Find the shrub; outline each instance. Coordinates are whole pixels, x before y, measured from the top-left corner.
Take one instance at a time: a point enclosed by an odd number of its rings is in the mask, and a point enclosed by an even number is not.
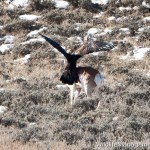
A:
[[[6,10],[6,14],[12,19],[16,19],[19,17],[17,16],[23,15],[29,13],[26,9],[22,9],[17,8],[13,9],[8,9]]]
[[[67,0],[72,6],[76,8],[79,7],[80,3],[80,0]]]
[[[48,133],[43,130],[42,128],[38,127],[29,127],[27,128],[22,130],[22,132],[18,133],[16,137],[16,140],[21,141],[25,143],[29,141],[36,140],[36,139],[43,140],[47,138],[48,134]]]
[[[116,0],[110,0],[108,4],[110,7],[110,5],[120,7],[130,7],[131,5],[131,7],[135,6],[140,5],[142,4],[142,0],[133,1],[131,0],[120,0],[116,2]]]
[[[148,51],[145,55],[145,60],[150,61],[150,51]]]
[[[74,28],[74,25],[68,25],[64,26],[58,25],[54,25],[56,26],[52,26],[48,27],[51,28],[51,34],[54,34],[52,35],[57,34],[58,34],[58,35],[67,37],[76,36],[83,35],[84,31],[84,29],[80,30],[79,31]]]
[[[21,57],[31,53],[31,49],[27,48],[26,45],[22,45],[18,44],[20,45],[16,45],[12,51],[13,57],[13,59],[17,59],[18,56],[22,56]]]
[[[47,59],[45,58],[50,59],[52,59],[56,57],[56,53],[54,51],[48,50],[50,51],[45,51],[41,52],[43,51],[39,52],[35,52],[32,56],[32,59]]]
[[[30,6],[33,12],[34,11],[42,11],[46,9],[50,10],[53,9],[55,4],[53,4],[55,3],[49,0],[47,1],[45,0],[41,2],[41,0],[31,0],[30,2]]]
[[[118,45],[118,49],[120,50],[116,51],[120,54],[127,54],[127,52],[132,50],[133,49],[133,45],[129,43],[120,42]]]
[[[61,141],[65,141],[68,145],[75,144],[76,144],[76,143],[80,138],[81,140],[81,136],[76,134],[77,133],[69,132],[71,131],[67,132],[69,131],[63,131],[65,132],[61,132],[59,136],[59,140]]]
[[[13,59],[17,59],[19,55],[19,57],[24,57],[26,55],[31,53],[35,50],[38,51],[36,50],[42,47],[43,46],[47,46],[45,44],[38,42],[40,43],[36,42],[34,43],[32,43],[23,45],[19,43],[15,45],[15,46],[12,51]]]
[[[48,12],[44,18],[48,23],[53,23],[60,24],[64,21],[65,17],[63,14],[63,12],[57,10],[53,10],[49,12],[49,14]]]
[[[19,20],[15,20],[7,24],[6,23],[6,27],[5,25],[4,27],[5,32],[11,33],[13,32],[16,33],[14,32],[18,33],[22,32],[22,30],[28,31],[33,30],[39,29],[42,25],[34,22],[34,21]]]
[[[100,5],[91,3],[91,0],[82,0],[81,5],[80,3],[81,7],[82,8],[86,10],[94,13],[99,12],[99,10],[102,10],[102,7]]]
[[[70,2],[71,4],[74,8],[82,8],[88,11],[93,12],[98,12],[100,11],[98,10],[103,8],[99,6],[101,5],[91,3],[91,0],[68,0],[69,4]]]
[[[6,11],[2,8],[0,8],[0,16],[1,16],[5,15]]]
[[[140,6],[139,11],[139,12],[143,14],[146,13],[150,13],[150,9],[148,8],[143,7],[145,6]]]
[[[150,41],[150,33],[149,29],[145,30],[144,30],[139,37],[138,41],[141,42],[146,41]]]

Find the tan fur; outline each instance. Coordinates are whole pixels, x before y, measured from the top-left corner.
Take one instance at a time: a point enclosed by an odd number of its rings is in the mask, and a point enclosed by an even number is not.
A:
[[[103,78],[98,71],[90,67],[79,67],[78,69],[78,73],[79,79],[78,83],[74,83],[74,84],[69,86],[70,88],[70,93],[71,105],[75,104],[75,101],[78,96],[83,88],[84,91],[87,96],[87,97],[91,97],[91,95],[92,93],[95,88],[99,88],[100,87],[96,84],[95,79],[96,75],[98,75],[99,74],[101,79],[99,80],[103,80]]]

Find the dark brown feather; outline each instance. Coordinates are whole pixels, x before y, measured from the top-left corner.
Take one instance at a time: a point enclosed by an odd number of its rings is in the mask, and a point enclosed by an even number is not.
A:
[[[95,52],[106,51],[110,51],[113,47],[114,49],[114,45],[111,43],[98,41],[94,41],[90,40],[91,41],[86,41],[81,47],[77,49],[75,53],[83,56],[84,55]]]

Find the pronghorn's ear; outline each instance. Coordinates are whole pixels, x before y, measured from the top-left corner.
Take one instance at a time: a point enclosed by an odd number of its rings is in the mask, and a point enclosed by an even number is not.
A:
[[[84,55],[95,52],[104,51],[108,51],[112,49],[113,47],[114,49],[114,47],[113,43],[104,42],[98,41],[88,40],[90,41],[86,41],[81,47],[77,49],[75,53],[83,56]]]

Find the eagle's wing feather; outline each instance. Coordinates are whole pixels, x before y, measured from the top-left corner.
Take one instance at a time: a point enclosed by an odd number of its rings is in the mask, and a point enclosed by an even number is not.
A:
[[[95,52],[103,51],[107,51],[111,50],[114,46],[113,43],[104,42],[98,41],[89,41],[91,42],[86,42],[78,49],[77,49],[75,53],[77,54],[84,55]]]
[[[48,42],[55,48],[64,55],[67,60],[69,65],[68,66],[70,70],[75,68],[76,66],[76,62],[81,56],[82,55],[74,54],[70,54],[65,51],[59,44],[46,36],[45,36],[41,34],[40,35]]]
[[[65,51],[66,50],[62,48],[58,43],[47,37],[39,33],[43,38],[55,48],[60,52],[67,58],[68,57],[68,53]]]

